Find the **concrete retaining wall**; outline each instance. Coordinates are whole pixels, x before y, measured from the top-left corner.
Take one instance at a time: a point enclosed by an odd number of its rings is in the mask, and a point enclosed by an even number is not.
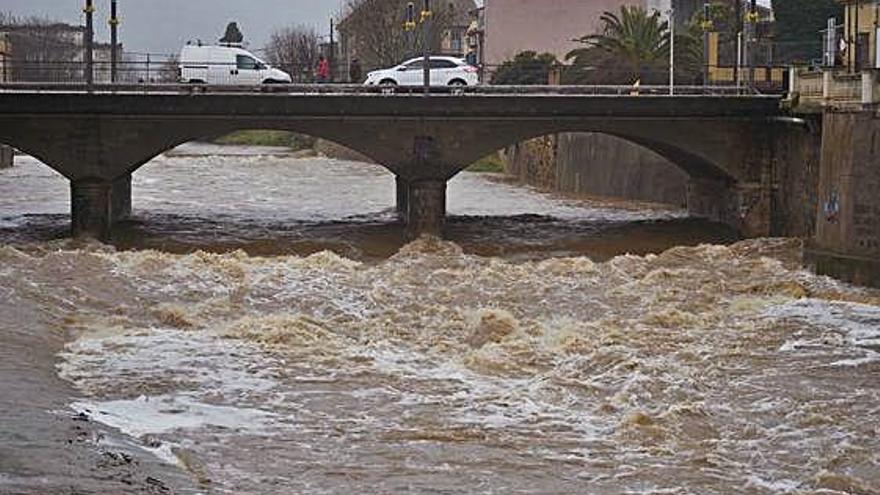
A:
[[[597,133],[564,133],[535,139],[507,148],[505,161],[506,171],[524,182],[544,189],[588,195],[617,197],[656,202],[682,206],[686,204],[688,176],[676,166],[657,154],[640,146],[616,137]]]

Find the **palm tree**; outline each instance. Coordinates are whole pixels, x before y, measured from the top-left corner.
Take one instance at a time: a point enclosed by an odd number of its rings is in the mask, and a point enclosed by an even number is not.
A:
[[[646,76],[659,73],[669,52],[669,34],[668,23],[662,20],[659,12],[655,11],[649,14],[645,8],[638,6],[621,6],[620,15],[611,12],[604,12],[600,18],[603,25],[601,34],[585,36],[575,41],[582,43],[587,47],[574,50],[566,55],[567,60],[574,60],[574,65],[582,67],[593,66],[598,72],[611,70],[613,80],[627,79],[628,84],[640,81]]]

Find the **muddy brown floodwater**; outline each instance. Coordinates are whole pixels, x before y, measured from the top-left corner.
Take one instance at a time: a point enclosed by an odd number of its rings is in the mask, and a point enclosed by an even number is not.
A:
[[[66,241],[67,184],[32,158],[19,157],[14,168],[0,171],[0,379],[0,493],[198,493],[241,494],[337,493],[847,494],[880,494],[880,293],[847,285],[800,270],[800,242],[789,239],[738,240],[728,229],[662,207],[561,199],[478,174],[462,174],[450,184],[448,240],[425,238],[405,245],[393,209],[393,177],[376,166],[320,158],[296,159],[278,150],[188,145],[153,161],[134,176],[136,218],[125,224],[111,245]]]

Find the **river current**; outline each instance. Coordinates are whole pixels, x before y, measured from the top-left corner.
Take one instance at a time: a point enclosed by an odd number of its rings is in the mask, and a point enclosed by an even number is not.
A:
[[[157,464],[180,474],[185,483],[151,474],[143,492],[290,494],[384,493],[811,494],[879,494],[880,485],[880,293],[817,276],[800,268],[800,242],[786,238],[739,241],[727,229],[663,207],[558,198],[481,174],[463,173],[450,183],[448,240],[424,238],[405,245],[393,209],[393,177],[377,166],[320,158],[295,158],[278,150],[187,145],[153,161],[134,176],[134,215],[111,245],[66,241],[67,182],[30,157],[18,157],[15,168],[0,171],[0,330],[8,343],[0,352],[7,402],[0,447],[0,493],[46,493],[45,487],[84,486],[101,494],[102,465],[60,481],[38,465],[57,439],[41,434],[40,415],[102,426],[104,432],[61,443],[99,449],[112,470],[126,463]],[[18,406],[40,413],[15,413]]]

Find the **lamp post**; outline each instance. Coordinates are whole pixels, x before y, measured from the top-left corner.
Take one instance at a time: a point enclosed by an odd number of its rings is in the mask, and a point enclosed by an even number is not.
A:
[[[118,79],[118,30],[119,20],[117,14],[117,0],[111,0],[111,13],[109,23],[111,30],[111,70],[110,75],[111,83],[116,83]]]
[[[747,15],[748,35],[745,43],[746,49],[746,63],[749,69],[749,86],[753,91],[755,87],[755,43],[757,40],[757,23],[759,16],[757,8],[757,0],[750,0],[749,11]]]
[[[675,14],[674,7],[671,3],[668,13],[669,21],[669,36],[670,40],[669,45],[669,95],[672,96],[676,93],[674,87],[675,81],[674,79],[675,75]]]
[[[415,54],[415,36],[414,34],[417,27],[415,16],[415,5],[412,1],[407,3],[405,14],[404,31],[406,32],[407,42],[408,57]]]
[[[704,61],[702,69],[703,74],[702,77],[704,86],[708,85],[711,71],[710,62],[711,58],[710,57],[710,31],[715,27],[711,17],[710,3],[706,1],[703,7],[703,19],[701,25],[703,32],[703,53]]]
[[[93,84],[93,53],[94,31],[93,18],[95,10],[93,0],[86,0],[85,6],[83,10],[86,15],[86,21],[84,47],[85,51],[84,56],[84,65],[85,63],[84,73],[86,85],[90,88]]]
[[[421,13],[421,21],[423,28],[423,66],[424,92],[425,96],[429,96],[430,92],[430,62],[432,17],[433,13],[431,9],[431,0],[423,0],[423,9]]]

